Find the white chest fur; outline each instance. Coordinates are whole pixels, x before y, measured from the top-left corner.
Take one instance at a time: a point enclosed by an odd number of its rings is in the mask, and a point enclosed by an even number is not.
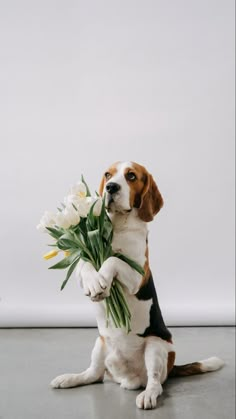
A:
[[[137,215],[136,210],[133,210],[132,213],[124,214],[114,214],[111,218],[113,226],[113,240],[112,244],[113,250],[121,252],[131,258],[132,258],[142,266],[144,265],[145,261],[145,257],[147,242],[147,224],[140,219]]]

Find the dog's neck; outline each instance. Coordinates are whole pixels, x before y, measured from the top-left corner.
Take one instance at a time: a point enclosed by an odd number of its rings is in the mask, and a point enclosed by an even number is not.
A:
[[[112,222],[113,226],[114,232],[129,231],[133,231],[142,230],[147,233],[147,223],[143,221],[139,218],[137,209],[133,208],[132,211],[124,213],[118,212],[109,213],[109,216]]]

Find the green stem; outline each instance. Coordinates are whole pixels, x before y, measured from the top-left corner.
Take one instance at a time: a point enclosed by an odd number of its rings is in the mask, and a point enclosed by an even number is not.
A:
[[[126,326],[125,324],[126,330],[127,335],[131,330],[130,319],[129,320],[126,316],[125,319]]]
[[[119,297],[121,301],[121,304],[126,312],[129,318],[131,318],[131,314],[129,308],[125,299],[122,287],[118,281],[115,282],[115,283],[117,291],[118,293],[119,291]]]
[[[122,323],[122,319],[119,312],[119,308],[117,306],[116,301],[115,299],[113,290],[111,290],[110,297],[109,296],[110,300],[110,307],[113,312],[113,313],[116,317],[117,322],[119,325],[119,327]]]
[[[122,308],[117,300],[116,293],[114,288],[116,287],[114,286],[113,285],[111,292],[111,299],[113,304],[119,320],[119,324],[123,326],[125,326],[125,322],[123,317]]]
[[[129,310],[125,304],[124,305],[124,300],[123,300],[121,295],[118,293],[117,292],[116,297],[119,302],[119,305],[120,309],[122,312],[123,317],[124,321],[124,325],[125,323],[125,318],[127,317],[129,320],[131,317],[131,315]]]
[[[116,328],[119,328],[120,327],[118,321],[117,323],[117,318],[115,313],[113,311],[113,307],[111,303],[109,302],[108,301],[109,307],[109,311],[111,315],[112,319],[113,322]]]

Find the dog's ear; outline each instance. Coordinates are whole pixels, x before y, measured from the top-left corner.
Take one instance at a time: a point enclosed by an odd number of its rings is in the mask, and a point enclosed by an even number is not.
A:
[[[159,211],[163,205],[164,203],[163,199],[155,182],[152,176],[148,172],[145,176],[145,184],[140,199],[140,205],[138,211],[138,215],[143,221],[148,222],[152,221],[154,217]]]
[[[103,194],[104,187],[105,183],[105,178],[104,175],[100,183],[99,190],[99,195],[102,196]]]

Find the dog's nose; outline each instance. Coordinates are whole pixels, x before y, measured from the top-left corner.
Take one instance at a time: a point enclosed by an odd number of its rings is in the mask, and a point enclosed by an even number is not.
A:
[[[120,185],[114,182],[109,182],[106,186],[106,191],[110,194],[112,195],[113,194],[117,193],[120,189]]]

